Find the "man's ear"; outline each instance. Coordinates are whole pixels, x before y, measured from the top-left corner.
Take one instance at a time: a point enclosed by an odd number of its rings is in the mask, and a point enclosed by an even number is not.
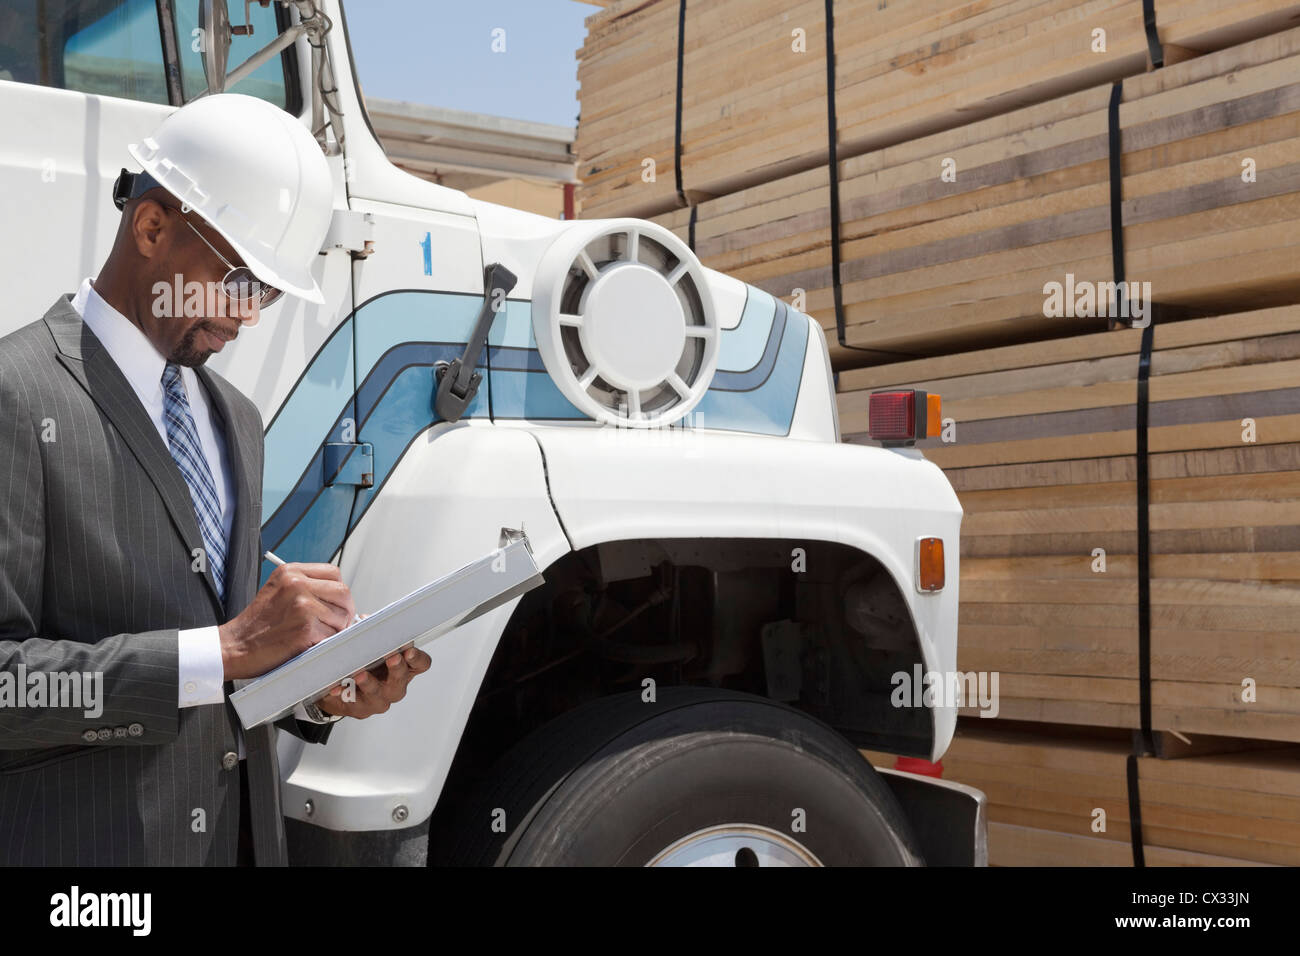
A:
[[[162,205],[152,199],[142,198],[135,201],[135,208],[129,212],[131,227],[130,231],[132,242],[139,254],[148,260],[158,256],[170,239],[170,227]]]

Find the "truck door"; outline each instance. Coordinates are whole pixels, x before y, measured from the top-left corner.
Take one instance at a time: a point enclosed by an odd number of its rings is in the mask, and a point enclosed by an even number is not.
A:
[[[373,226],[373,254],[353,261],[355,308],[353,315],[356,390],[354,404],[357,448],[354,453],[369,462],[370,480],[359,484],[348,530],[359,521],[410,444],[438,421],[432,402],[436,391],[435,362],[450,361],[464,352],[483,299],[483,272],[476,220],[464,213],[353,198],[352,211],[369,217]],[[461,420],[488,419],[489,391],[485,349],[478,362],[483,381]],[[436,201],[438,197],[424,182],[408,176],[413,195]]]

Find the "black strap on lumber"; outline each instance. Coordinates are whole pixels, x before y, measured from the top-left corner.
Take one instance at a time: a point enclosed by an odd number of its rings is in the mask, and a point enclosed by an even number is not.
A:
[[[1110,215],[1113,273],[1116,290],[1123,290],[1126,276],[1122,213],[1123,192],[1122,169],[1122,144],[1119,109],[1122,96],[1122,80],[1113,84],[1109,105],[1108,122],[1109,160]],[[1109,327],[1114,328],[1117,324],[1112,316]]]
[[[1144,850],[1143,845],[1138,775],[1138,758],[1136,754],[1130,754],[1127,759],[1127,774],[1130,834],[1134,867],[1141,868],[1145,867]]]
[[[1141,341],[1137,382],[1136,419],[1137,517],[1140,708],[1141,736],[1139,743],[1143,753],[1152,753],[1150,662],[1150,564],[1148,434],[1149,404],[1149,378],[1156,310],[1154,303],[1146,302],[1147,317]],[[1109,157],[1113,270],[1119,301],[1128,303],[1123,232],[1123,207],[1121,158],[1122,144],[1119,120],[1119,107],[1122,96],[1122,83],[1116,82],[1112,89],[1109,112]],[[1112,328],[1117,324],[1115,316],[1111,317]]]
[[[683,81],[684,73],[684,39],[685,35],[687,0],[680,0],[679,7],[678,36],[676,70],[675,137],[674,142],[675,186],[680,207],[689,205],[684,192],[681,158],[682,152]]]
[[[1149,380],[1155,318],[1153,304],[1147,303],[1149,321],[1142,333],[1137,384],[1136,426],[1138,590],[1138,645],[1141,736],[1137,743],[1142,754],[1154,753],[1151,708],[1151,604],[1150,579],[1149,464],[1148,426],[1149,418]]]
[[[1164,53],[1162,44],[1158,36],[1154,0],[1143,0],[1144,24],[1150,58],[1154,69],[1161,69],[1164,64]]]
[[[1138,611],[1139,731],[1134,734],[1133,749],[1127,761],[1127,782],[1132,851],[1135,868],[1144,866],[1138,769],[1140,757],[1154,753],[1151,708],[1151,630],[1149,468],[1149,381],[1156,311],[1154,303],[1148,301],[1140,345],[1135,412]],[[1123,226],[1122,145],[1119,108],[1122,98],[1122,82],[1115,82],[1111,93],[1108,118],[1111,235],[1114,279],[1119,302],[1128,304]],[[1120,324],[1112,313],[1109,325],[1113,328]],[[1153,32],[1153,14],[1148,21]],[[1132,316],[1132,310],[1125,308],[1125,314]]]
[[[686,23],[687,0],[679,0],[678,38],[676,68],[676,90],[674,152],[675,185],[679,206],[689,206],[690,214],[688,229],[688,247],[695,252],[695,236],[698,211],[698,206],[687,199],[683,187],[682,158],[682,128],[684,61],[684,43]]]
[[[842,296],[841,265],[841,223],[837,137],[836,80],[834,29],[834,0],[825,0],[827,119],[828,145],[828,168],[830,220],[831,275],[838,345],[844,348],[893,357],[918,358],[917,354],[853,346],[846,343],[846,330]]]
[[[837,129],[834,29],[834,17],[833,0],[825,0],[825,16],[826,46],[825,57],[827,73],[826,96],[827,100],[828,162],[829,198],[831,225],[830,245],[832,260],[832,280],[837,338],[840,345],[847,348],[842,298],[841,276],[840,239],[841,234]]]

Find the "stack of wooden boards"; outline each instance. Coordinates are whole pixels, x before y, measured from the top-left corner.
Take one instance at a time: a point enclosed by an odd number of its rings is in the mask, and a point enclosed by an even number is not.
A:
[[[865,441],[867,397],[873,388],[914,386],[941,394],[955,441],[926,440],[925,455],[944,469],[965,508],[961,539],[959,669],[1000,671],[1001,712],[1006,718],[1137,728],[1138,688],[1136,413],[1139,331],[1128,329],[842,372],[838,402],[846,441]],[[1155,325],[1149,389],[1152,716],[1155,729],[1300,742],[1300,386],[1300,306]]]
[[[586,218],[657,214],[680,205],[673,165],[680,159],[682,191],[692,203],[828,162],[825,0],[713,0],[685,3],[681,72],[681,153],[676,156],[680,0],[621,0],[587,19],[587,37],[578,53],[581,113],[576,143],[583,213]],[[1149,55],[1141,0],[900,0],[886,4],[843,0],[835,5],[837,149],[843,158],[1145,71]],[[1174,58],[1216,49],[1295,25],[1295,4],[1271,0],[1155,0],[1160,36]],[[656,163],[655,180],[643,181],[645,160]]]
[[[822,323],[838,375],[840,421],[845,440],[865,443],[870,390],[914,386],[942,394],[953,440],[923,442],[924,453],[944,469],[963,503],[958,670],[999,673],[999,721],[964,713],[945,774],[991,793],[994,863],[1130,863],[1125,762],[1139,715],[1137,408],[1140,330],[1109,331],[1104,298],[1092,310],[1053,311],[1050,290],[1104,289],[1116,276],[1112,248],[1112,81],[1123,80],[1117,115],[1125,270],[1147,317],[1158,303],[1150,381],[1151,721],[1156,732],[1230,736],[1275,747],[1300,740],[1300,304],[1300,3],[1271,0],[1154,0],[1167,66],[1148,73],[1141,0],[909,0],[836,6],[836,111],[843,347],[836,338],[823,0],[688,3],[682,87],[682,151],[675,156],[677,1],[619,0],[593,19],[581,56],[582,112],[578,140],[584,217],[650,216],[692,244],[703,262],[782,297]],[[1300,761],[1295,750],[1141,762],[1144,833],[1153,863],[1300,862]],[[1104,835],[1091,832],[1089,811],[1103,800],[1112,824]],[[991,725],[1027,720],[1016,739],[996,738]],[[1106,52],[1093,52],[1094,29],[1106,31]],[[643,181],[644,160],[654,159],[655,179]]]
[[[981,789],[988,799],[989,863],[995,866],[1125,866],[1133,864],[1126,763],[1131,749],[1127,739],[1075,729],[1051,735],[1003,727],[998,720],[963,720],[943,762],[944,776]],[[1300,746],[1170,758],[1139,757],[1138,770],[1144,859],[1147,865],[1210,866],[1241,865],[1300,865]],[[889,754],[862,751],[876,767],[893,767],[896,758]]]
[[[1061,335],[1062,318],[1046,314],[1048,284],[1113,280],[1108,119],[1112,87],[1103,86],[840,162],[841,270],[846,349],[837,343],[831,268],[829,185],[824,167],[790,176],[698,205],[694,245],[703,262],[789,300],[804,289],[803,309],[823,324],[837,368],[1009,342]],[[1296,300],[1300,287],[1300,28],[1197,58],[1126,81],[1121,105],[1123,214],[1128,279],[1150,283],[1155,301],[1207,314]],[[690,212],[681,209],[655,219],[684,238],[689,234]]]

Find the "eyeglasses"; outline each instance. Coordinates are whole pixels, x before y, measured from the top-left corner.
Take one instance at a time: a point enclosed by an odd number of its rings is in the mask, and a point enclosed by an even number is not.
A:
[[[259,307],[270,306],[284,294],[281,290],[261,282],[248,266],[234,266],[222,255],[184,215],[182,211],[172,206],[159,203],[166,208],[181,213],[181,219],[208,247],[228,269],[221,283],[222,292],[229,298],[243,305],[259,300]]]

